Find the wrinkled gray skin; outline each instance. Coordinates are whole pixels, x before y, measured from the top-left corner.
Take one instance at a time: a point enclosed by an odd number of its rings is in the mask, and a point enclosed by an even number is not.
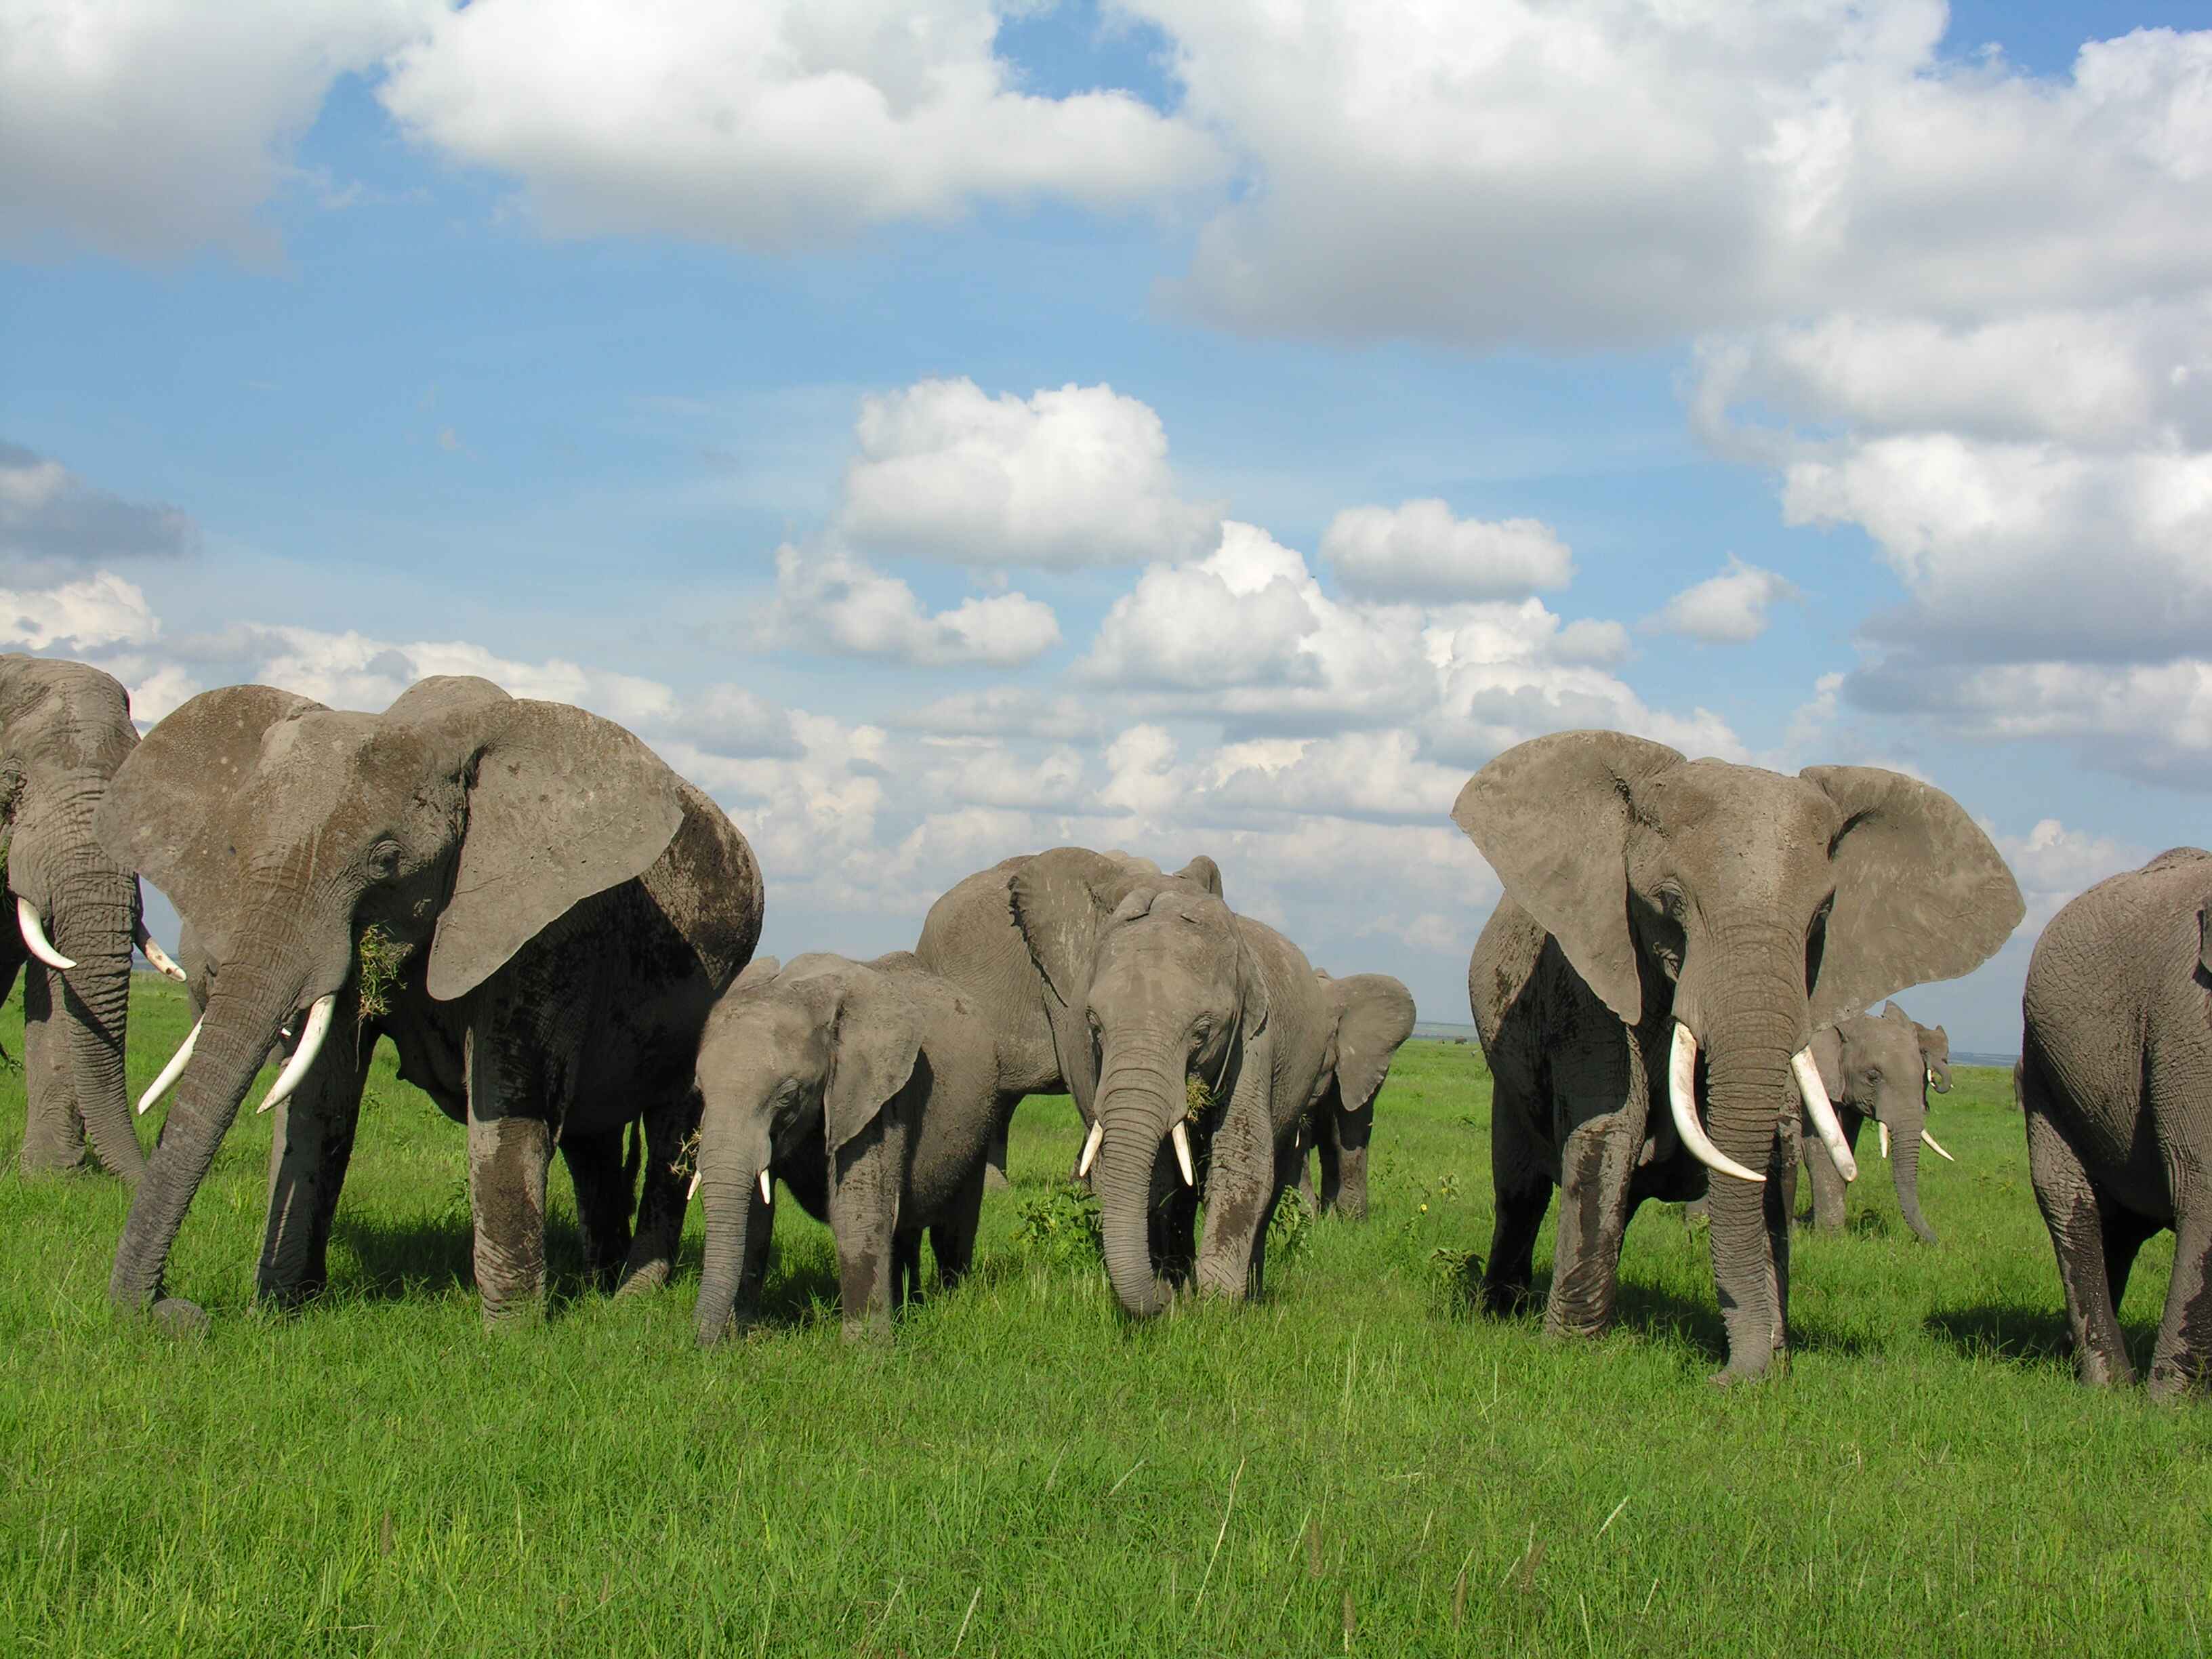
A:
[[[2126,1384],[2135,1378],[2116,1316],[2141,1244],[2164,1228],[2176,1232],[2173,1263],[2147,1386],[2154,1397],[2202,1391],[2212,1370],[2212,853],[2183,847],[2094,886],[2063,907],[2045,929],[2029,964],[2023,999],[2023,1052],[2016,1073],[2035,1194],[2055,1249],[2080,1378],[2091,1385]]]
[[[1050,996],[1054,1029],[1077,1083],[1096,1078],[1091,1109],[1103,1136],[1091,1178],[1099,1199],[1106,1265],[1119,1301],[1133,1316],[1160,1312],[1174,1288],[1194,1274],[1190,1234],[1200,1188],[1183,1185],[1167,1137],[1188,1111],[1188,1080],[1197,1076],[1212,1091],[1214,1104],[1188,1131],[1207,1206],[1194,1270],[1199,1289],[1239,1298],[1260,1288],[1267,1224],[1282,1190],[1297,1178],[1297,1124],[1322,1090],[1334,1024],[1328,999],[1302,952],[1274,930],[1233,914],[1219,898],[1182,879],[1133,874],[1128,866],[1079,849],[1061,849],[1036,856],[1009,881],[1013,915]]]
[[[1214,860],[1201,854],[1171,876],[1150,861],[1122,853],[1066,848],[1012,857],[962,880],[932,905],[914,951],[924,965],[959,988],[999,1036],[998,1118],[989,1168],[1002,1181],[1006,1166],[1006,1129],[1014,1109],[1028,1095],[1066,1093],[1074,1098],[1086,1130],[1093,1117],[1094,1055],[1081,1015],[1052,992],[1012,910],[1012,882],[1042,858],[1049,871],[1079,872],[1091,889],[1114,904],[1127,893],[1172,883],[1218,897],[1223,887]]]
[[[1316,970],[1330,1003],[1333,1032],[1321,1094],[1301,1124],[1297,1154],[1300,1192],[1317,1212],[1358,1222],[1366,1219],[1368,1202],[1368,1157],[1376,1102],[1395,1052],[1411,1036],[1416,1017],[1414,1000],[1403,983],[1387,975],[1368,974],[1337,980]],[[1312,1180],[1309,1148],[1318,1153],[1321,1179],[1317,1195]]]
[[[703,1104],[697,1160],[707,1235],[695,1329],[702,1345],[714,1343],[757,1306],[771,1218],[758,1188],[763,1168],[835,1234],[845,1335],[887,1332],[893,1310],[919,1291],[921,1232],[927,1228],[943,1283],[955,1285],[971,1262],[988,1145],[996,1121],[997,1046],[993,1032],[963,994],[907,951],[862,963],[826,953],[802,956],[780,969],[744,975],[709,1015],[696,1072]]]
[[[750,957],[763,913],[759,872],[743,838],[716,807],[618,726],[565,705],[514,699],[483,680],[443,677],[418,683],[382,714],[338,713],[270,687],[231,687],[196,696],[159,724],[118,771],[95,824],[103,846],[169,894],[215,971],[204,979],[204,1023],[117,1249],[109,1292],[118,1310],[155,1304],[167,1323],[198,1324],[198,1308],[163,1297],[163,1267],[187,1209],[278,1030],[325,994],[337,999],[327,1042],[301,1089],[279,1108],[258,1295],[290,1304],[320,1287],[330,1220],[345,1172],[374,1036],[392,1038],[401,1073],[466,1127],[476,1278],[487,1317],[543,1308],[544,1183],[556,1143],[570,1170],[587,1258],[597,1279],[645,1286],[665,1279],[682,1223],[682,1192],[672,1166],[698,1110],[692,1068],[707,1011]],[[366,1027],[359,1020],[356,963],[361,933],[377,923],[410,950],[387,1014]],[[623,1155],[623,1127],[641,1117],[649,1155],[635,1242],[629,1236],[635,1169]]]
[[[1994,846],[1951,798],[1902,775],[1867,768],[1817,766],[1793,777],[1714,760],[1688,761],[1670,748],[1615,732],[1584,731],[1534,739],[1498,756],[1463,788],[1453,814],[1498,874],[1505,892],[1469,963],[1470,1005],[1493,1076],[1495,1230],[1482,1292],[1492,1311],[1517,1310],[1532,1297],[1533,1245],[1555,1185],[1563,1190],[1547,1331],[1595,1335],[1612,1322],[1621,1237],[1642,1200],[1708,1199],[1711,1263],[1729,1352],[1721,1381],[1759,1376],[1786,1346],[1790,1227],[1802,1109],[1790,1062],[1818,1028],[1905,986],[1962,975],[1997,950],[2023,914],[2018,889]],[[1706,1132],[1725,1156],[1769,1177],[1762,1182],[1710,1172],[1681,1147],[1668,1105],[1668,1053],[1677,1022],[1701,1045],[1695,1088]]]
[[[1939,1242],[1922,1214],[1917,1183],[1930,1088],[1942,1094],[1950,1089],[1948,1036],[1942,1029],[1921,1027],[1893,1001],[1878,1015],[1860,1015],[1823,1028],[1814,1036],[1813,1053],[1845,1139],[1856,1156],[1861,1129],[1870,1118],[1889,1129],[1890,1169],[1903,1219],[1925,1243]],[[1848,1188],[1831,1155],[1807,1122],[1801,1125],[1802,1155],[1813,1191],[1813,1224],[1823,1231],[1839,1231],[1844,1224]]]
[[[87,1135],[101,1165],[135,1187],[146,1168],[125,1091],[125,1052],[134,932],[140,920],[142,896],[136,876],[102,851],[91,824],[114,773],[139,743],[123,686],[107,673],[80,663],[11,654],[0,657],[0,811],[7,827],[7,891],[0,922],[0,998],[4,998],[20,969],[24,975],[27,1123],[20,1164],[26,1173],[65,1172],[85,1165]],[[52,945],[76,966],[58,971],[28,956],[17,923],[16,898],[27,898],[40,913]]]

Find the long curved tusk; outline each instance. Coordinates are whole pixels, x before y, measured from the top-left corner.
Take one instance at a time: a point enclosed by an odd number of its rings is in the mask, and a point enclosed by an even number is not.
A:
[[[50,941],[36,908],[28,898],[18,896],[17,908],[20,932],[31,954],[46,966],[60,970],[74,969],[76,966],[76,962],[61,955]]]
[[[194,1051],[204,1019],[197,1020],[168,1062],[138,1100],[136,1110],[143,1115],[172,1088],[181,1076]]]
[[[687,1188],[685,1202],[688,1204],[695,1199],[698,1190],[701,1180],[700,1172],[696,1170]]]
[[[327,1034],[331,1021],[336,999],[335,993],[319,997],[309,1009],[297,1047],[257,1110],[264,1113],[287,1099],[298,1087],[314,1062]]]
[[[1808,1047],[1793,1056],[1790,1066],[1808,1115],[1843,1179],[1847,1182],[1856,1179],[1857,1172],[1855,1158],[1839,1123]]]
[[[1185,1120],[1177,1119],[1170,1132],[1170,1136],[1184,1185],[1193,1188],[1195,1184],[1194,1165]]]
[[[1924,1128],[1921,1133],[1921,1139],[1930,1149],[1947,1161],[1956,1162],[1955,1158],[1945,1149]]]
[[[1697,1041],[1686,1026],[1678,1022],[1674,1026],[1669,1066],[1669,1099],[1674,1127],[1685,1146],[1707,1167],[1741,1180],[1763,1183],[1765,1177],[1729,1158],[1709,1139],[1697,1115],[1693,1097]]]
[[[770,1172],[767,1168],[763,1167],[759,1173],[758,1180],[763,1204],[773,1204]]]
[[[1877,1126],[1879,1133],[1881,1154],[1885,1160],[1890,1158],[1890,1132],[1887,1124],[1877,1120]]]
[[[149,964],[159,972],[173,980],[182,981],[186,979],[186,973],[153,938],[142,920],[134,924],[134,934],[137,945]]]
[[[1087,1178],[1093,1163],[1103,1142],[1103,1119],[1094,1121],[1088,1133],[1077,1165],[1077,1179]]]

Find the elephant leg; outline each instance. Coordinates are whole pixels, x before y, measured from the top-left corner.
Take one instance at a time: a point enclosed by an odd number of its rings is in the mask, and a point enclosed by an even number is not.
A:
[[[1008,1143],[1011,1114],[1010,1109],[998,1117],[986,1151],[984,1183],[989,1187],[1002,1188],[1010,1185],[1008,1172]]]
[[[1620,1252],[1628,1215],[1628,1193],[1640,1145],[1640,1124],[1632,1137],[1624,1126],[1624,1114],[1619,1109],[1581,1121],[1566,1137],[1563,1152],[1559,1219],[1555,1240],[1553,1279],[1544,1319],[1547,1334],[1595,1336],[1609,1329],[1613,1316]]]
[[[24,1174],[68,1173],[88,1167],[85,1124],[75,1097],[74,1073],[61,1012],[54,1006],[55,974],[40,962],[26,963],[23,971],[24,1048],[24,1083],[27,1109],[20,1164]]]
[[[848,1340],[889,1334],[899,1264],[896,1241],[898,1201],[905,1164],[907,1127],[902,1114],[886,1109],[832,1153],[829,1208],[839,1262],[843,1334]]]
[[[1300,1197],[1310,1212],[1318,1216],[1334,1205],[1335,1184],[1334,1149],[1319,1120],[1311,1114],[1299,1123],[1295,1146],[1295,1183]],[[1317,1156],[1322,1170],[1322,1180],[1317,1192],[1313,1167]]]
[[[971,1267],[986,1175],[981,1171],[963,1182],[945,1213],[930,1226],[929,1234],[940,1284],[947,1290],[957,1285]]]
[[[1206,1206],[1196,1279],[1200,1291],[1243,1299],[1255,1289],[1255,1263],[1264,1248],[1266,1228],[1279,1192],[1277,1179],[1279,1158],[1267,1101],[1267,1066],[1249,1053],[1241,1066],[1237,1087],[1212,1139],[1206,1183]]]
[[[1502,1073],[1496,1079],[1493,1094],[1492,1155],[1494,1191],[1494,1216],[1492,1247],[1481,1284],[1484,1310],[1496,1316],[1523,1313],[1533,1300],[1533,1259],[1535,1243],[1552,1200],[1553,1182],[1540,1158],[1532,1121],[1533,1091],[1518,1080],[1510,1085]]]
[[[1771,1265],[1770,1289],[1776,1314],[1772,1349],[1778,1356],[1787,1352],[1790,1236],[1796,1206],[1797,1174],[1803,1145],[1797,1119],[1785,1115],[1774,1153],[1770,1162],[1765,1204]]]
[[[595,1135],[563,1134],[559,1150],[569,1172],[576,1204],[587,1278],[597,1289],[610,1290],[630,1249],[630,1215],[633,1205],[634,1172],[623,1157],[624,1127],[619,1126]]]
[[[1168,1285],[1179,1290],[1190,1285],[1195,1275],[1198,1259],[1197,1229],[1200,1197],[1206,1178],[1201,1170],[1198,1186],[1183,1186],[1170,1158],[1161,1161],[1165,1171],[1164,1184],[1156,1179],[1150,1211],[1149,1243],[1155,1269]]]
[[[489,1023],[481,1016],[466,1034],[465,1063],[468,1084],[467,1133],[475,1273],[487,1323],[510,1316],[543,1314],[544,1287],[544,1224],[547,1179],[554,1144],[552,1127],[527,1086],[535,1070],[523,1037],[502,1042],[477,1029]]]
[[[2107,1206],[2104,1214],[2104,1249],[2106,1282],[2115,1313],[2124,1305],[2126,1289],[2134,1264],[2143,1243],[2160,1229],[2160,1224],[2126,1210]]]
[[[902,1228],[896,1231],[893,1238],[892,1312],[896,1315],[911,1304],[919,1303],[922,1298],[921,1268],[922,1229]]]
[[[2212,1222],[2200,1206],[2191,1206],[2185,1193],[2177,1209],[2175,1253],[2166,1298],[2147,1384],[2148,1393],[2155,1399],[2180,1395],[2203,1387],[2212,1364]]]
[[[256,1273],[256,1297],[281,1308],[294,1308],[322,1293],[328,1283],[326,1246],[355,1143],[361,1105],[373,1048],[373,1038],[347,1046],[336,1033],[357,1030],[357,1018],[348,996],[333,1019],[337,1029],[307,1081],[276,1108],[270,1157],[264,1240]]]
[[[641,1123],[645,1147],[643,1179],[637,1206],[636,1228],[617,1291],[617,1295],[641,1293],[664,1285],[672,1273],[680,1244],[687,1200],[687,1178],[678,1171],[684,1149],[699,1127],[703,1101],[695,1086],[674,1100],[647,1109]],[[769,1229],[764,1225],[754,1229],[764,1244]]]
[[[2039,1206],[2051,1237],[2066,1302],[2078,1376],[2092,1387],[2130,1383],[2135,1377],[2121,1333],[2106,1267],[2106,1195],[2100,1193],[2079,1158],[2047,1115],[2048,1088],[2032,1063],[2024,1066],[2021,1085],[2033,1181]]]
[[[1845,1224],[1848,1188],[1825,1145],[1814,1136],[1801,1135],[1801,1154],[1812,1189],[1811,1222],[1819,1231],[1839,1232]]]

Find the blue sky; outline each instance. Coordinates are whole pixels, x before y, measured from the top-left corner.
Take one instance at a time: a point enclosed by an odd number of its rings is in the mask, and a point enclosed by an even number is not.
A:
[[[769,870],[769,949],[874,951],[908,944],[933,893],[1006,853],[1069,840],[1223,862],[1233,902],[1286,928],[1321,965],[1404,977],[1429,1019],[1464,1019],[1464,959],[1498,888],[1444,813],[1469,769],[1520,737],[1595,723],[1766,765],[1899,765],[1948,788],[1999,837],[2030,899],[2022,933],[1976,975],[1905,999],[1966,1048],[2009,1049],[2033,932],[2075,890],[2203,830],[2212,696],[2212,47],[2180,7],[1790,3],[1198,4],[634,5],[373,0],[204,9],[0,4],[0,644],[100,661],[130,684],[142,720],[210,685],[263,678],[347,706],[377,707],[421,672],[473,671],[623,719],[726,803]]]

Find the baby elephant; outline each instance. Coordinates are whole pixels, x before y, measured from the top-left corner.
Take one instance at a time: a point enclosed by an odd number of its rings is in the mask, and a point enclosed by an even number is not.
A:
[[[765,1268],[773,1177],[833,1231],[839,1259],[844,1331],[848,1337],[888,1329],[892,1307],[919,1288],[921,1230],[929,1227],[942,1280],[950,1285],[965,1272],[972,1255],[988,1152],[997,1123],[997,1057],[993,1034],[963,995],[906,951],[862,963],[824,952],[799,957],[779,969],[773,959],[756,963],[719,1001],[706,1023],[696,1071],[703,1106],[696,1164],[707,1234],[695,1329],[702,1345],[714,1343],[756,1305]]]

